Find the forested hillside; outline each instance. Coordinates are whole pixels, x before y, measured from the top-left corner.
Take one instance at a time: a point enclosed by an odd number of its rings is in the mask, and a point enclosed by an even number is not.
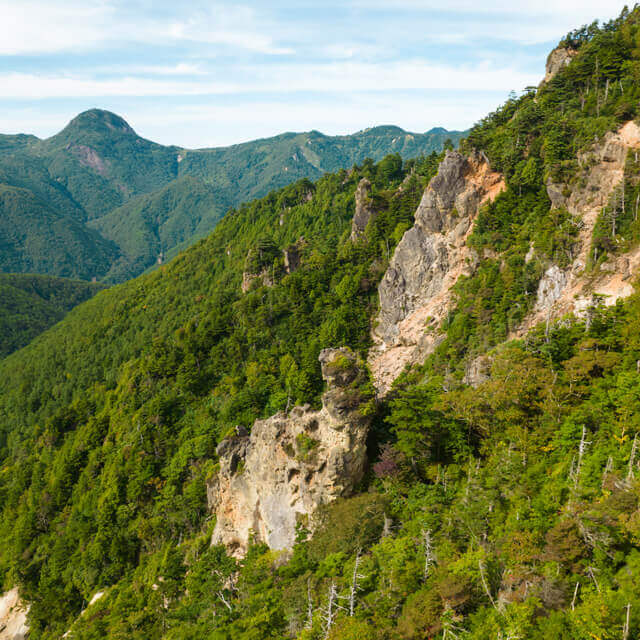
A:
[[[566,62],[538,88],[513,98],[474,127],[459,149],[405,161],[398,155],[290,185],[228,213],[209,236],[152,273],[111,288],[79,306],[35,342],[0,362],[0,572],[6,589],[16,586],[29,609],[30,638],[248,639],[363,640],[444,638],[625,639],[640,636],[640,294],[634,293],[638,189],[635,124],[640,96],[640,8],[609,23],[576,30],[560,44]],[[350,378],[351,360],[339,357],[328,365],[344,391],[333,397],[338,417],[357,411],[370,422],[367,472],[354,493],[319,507],[313,520],[300,519],[295,547],[287,551],[250,543],[246,556],[211,542],[217,516],[206,496],[224,472],[249,479],[243,457],[224,457],[237,446],[250,447],[253,421],[271,416],[287,425],[319,402],[323,387],[318,356],[326,347],[350,347],[363,364],[376,344],[383,281],[406,293],[426,261],[424,280],[447,302],[408,326],[399,321],[398,354],[419,334],[417,354],[387,392],[375,395],[376,378]],[[297,463],[311,464],[320,444],[304,434],[289,453]],[[561,314],[556,304],[574,286],[586,304]],[[465,264],[449,286],[447,260],[456,250]],[[614,278],[616,291],[598,294],[601,278]],[[499,177],[486,192],[477,185],[485,176]],[[400,245],[410,267],[401,272]],[[433,240],[450,237],[453,250]],[[324,470],[336,461],[314,461]],[[582,199],[585,190],[603,200]]]
[[[0,241],[3,257],[0,268],[6,271],[27,272],[119,282],[142,273],[157,262],[190,245],[211,231],[228,209],[303,178],[317,179],[326,172],[347,168],[370,157],[377,160],[394,151],[406,158],[441,150],[447,138],[457,142],[462,134],[437,128],[425,134],[410,134],[396,127],[379,127],[348,136],[329,137],[317,132],[298,134],[292,133],[224,148],[192,150],[163,146],[141,138],[120,116],[95,108],[77,116],[59,133],[45,141],[28,135],[0,136],[0,185],[4,194],[0,207],[7,228],[0,227]]]
[[[102,285],[46,276],[14,274],[0,274],[0,358],[24,346],[35,337],[62,319],[69,310],[88,299],[104,288]]]

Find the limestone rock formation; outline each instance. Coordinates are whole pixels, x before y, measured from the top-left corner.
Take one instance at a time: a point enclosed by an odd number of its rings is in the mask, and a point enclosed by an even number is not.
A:
[[[600,141],[579,156],[580,167],[584,167],[572,186],[547,182],[547,192],[554,208],[566,208],[574,218],[579,231],[571,262],[566,268],[561,269],[556,265],[549,266],[539,284],[536,304],[532,312],[510,337],[521,337],[539,322],[557,318],[568,313],[584,315],[596,299],[607,305],[612,305],[620,298],[629,296],[634,291],[630,276],[640,268],[640,249],[635,250],[601,266],[598,272],[586,274],[586,268],[594,230],[599,214],[622,183],[628,151],[640,149],[640,127],[630,120],[616,132],[610,132]]]
[[[363,235],[368,223],[376,214],[371,202],[371,182],[366,178],[362,178],[359,183],[356,190],[355,197],[356,204],[355,213],[352,221],[351,240],[356,241]]]
[[[307,405],[294,408],[288,415],[282,411],[267,419],[256,421],[249,435],[239,435],[222,441],[218,447],[220,470],[208,483],[209,508],[217,515],[211,544],[224,544],[236,557],[244,554],[251,539],[268,544],[273,549],[289,549],[294,545],[297,523],[306,518],[306,526],[312,528],[314,523],[309,518],[319,505],[350,494],[363,476],[366,459],[366,441],[370,420],[361,413],[362,396],[358,388],[363,375],[354,354],[347,348],[323,350],[320,355],[322,373],[327,385],[320,411],[314,411]]]
[[[19,596],[18,588],[14,588],[0,596],[0,640],[23,640],[28,637],[29,630],[27,623],[28,606],[23,603]]]
[[[369,362],[378,392],[383,395],[406,365],[422,359],[436,347],[442,337],[438,329],[449,309],[452,295],[451,289],[461,275],[473,273],[478,256],[465,244],[480,206],[495,197],[504,187],[502,176],[491,170],[485,158],[477,154],[467,158],[455,151],[449,151],[440,166],[438,174],[431,180],[416,212],[414,226],[406,232],[397,247],[379,287],[380,310],[373,336],[375,345],[370,353]]]
[[[561,296],[567,281],[567,274],[556,265],[551,265],[545,272],[538,285],[536,304],[536,309],[541,310],[550,308]]]
[[[558,47],[549,54],[546,63],[546,71],[544,79],[541,84],[545,84],[549,82],[565,67],[566,67],[577,54],[577,50],[570,48],[562,47]]]

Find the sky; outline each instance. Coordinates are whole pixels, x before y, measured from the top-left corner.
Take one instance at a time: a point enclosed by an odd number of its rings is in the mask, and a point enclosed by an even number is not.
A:
[[[420,133],[439,125],[449,129],[466,129],[501,104],[512,90],[518,92],[542,79],[546,56],[566,32],[596,19],[607,20],[617,16],[626,2],[615,0],[275,0],[223,1],[183,0],[0,0],[0,133],[32,133],[44,138],[59,131],[77,113],[96,106],[122,115],[140,135],[158,142],[191,148],[227,145],[289,131],[318,130],[331,135],[351,133],[375,125],[392,124]]]

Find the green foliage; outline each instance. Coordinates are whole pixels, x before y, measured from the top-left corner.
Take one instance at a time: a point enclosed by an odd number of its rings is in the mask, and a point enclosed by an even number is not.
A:
[[[229,213],[206,239],[155,272],[105,292],[81,305],[34,343],[0,362],[0,537],[0,571],[7,586],[17,583],[29,603],[33,639],[57,638],[71,628],[73,637],[160,640],[463,638],[635,638],[640,632],[640,294],[607,308],[592,308],[588,322],[567,318],[530,331],[525,340],[505,342],[531,306],[540,275],[549,264],[569,265],[577,229],[566,210],[552,211],[543,185],[548,178],[573,180],[575,151],[617,124],[626,99],[638,90],[627,84],[635,59],[638,9],[613,22],[572,33],[565,43],[580,50],[573,62],[537,94],[514,98],[471,131],[470,140],[506,173],[507,190],[481,211],[468,242],[478,261],[473,276],[458,280],[455,306],[442,328],[447,335],[426,363],[407,371],[375,409],[370,446],[372,469],[358,494],[321,507],[312,522],[300,521],[296,547],[287,555],[254,543],[241,561],[210,545],[212,526],[206,506],[206,482],[215,471],[215,444],[233,428],[300,402],[317,403],[322,389],[317,357],[322,347],[348,345],[362,357],[369,346],[371,321],[377,310],[376,287],[439,159],[431,155],[400,165],[396,155],[323,177],[314,185],[302,180]],[[356,186],[364,176],[370,181],[377,214],[358,243],[348,241]],[[481,352],[487,364],[487,377],[472,388],[461,381],[468,359]],[[272,284],[257,280],[249,293],[241,294],[242,271],[271,268]],[[295,243],[301,248],[301,267],[287,275],[281,267],[281,251]],[[619,242],[633,242],[635,221],[619,205]],[[602,80],[621,77],[624,90],[604,97]],[[296,439],[298,453],[313,456],[314,442],[307,436]],[[635,190],[635,156],[628,166],[626,189]],[[101,588],[107,593],[80,616],[84,603]],[[368,380],[354,380],[354,393],[371,394]],[[598,79],[591,92],[582,106],[579,90]],[[32,142],[12,139],[0,142],[14,149]]]
[[[349,136],[329,137],[319,133],[287,134],[225,148],[193,150],[162,146],[139,137],[121,117],[95,108],[76,117],[58,134],[44,141],[31,136],[0,136],[0,244],[5,245],[0,271],[40,272],[52,275],[119,282],[135,276],[172,257],[208,234],[229,209],[305,178],[317,179],[326,172],[347,168],[372,157],[371,165],[393,151],[377,169],[384,184],[398,179],[403,174],[402,159],[440,150],[447,135],[458,141],[462,134],[438,129],[422,134],[409,134],[396,127],[378,127]],[[282,215],[294,202],[282,201]],[[314,192],[312,182],[305,182],[309,196]]]
[[[0,274],[0,358],[20,348],[42,332],[62,319],[70,309],[91,297],[104,288],[102,285],[45,276]]]
[[[0,245],[2,249],[0,256],[0,270],[4,272],[43,273],[72,278],[90,279],[101,276],[112,262],[119,256],[119,251],[115,245],[70,216],[63,215],[25,189],[0,184]],[[60,247],[59,252],[51,247]]]
[[[380,243],[384,230],[412,217],[429,176],[416,173],[397,191],[405,170],[375,191],[381,214],[368,231],[370,238],[354,246],[348,239],[357,185],[364,173],[377,172],[377,165],[367,164],[362,168],[326,176],[313,186],[313,198],[308,199],[309,183],[303,180],[226,215],[211,236],[156,272],[113,288],[71,311],[66,318],[25,349],[6,358],[0,367],[1,460],[0,475],[1,533],[7,542],[0,551],[0,570],[6,579],[19,581],[24,595],[34,602],[30,614],[35,638],[64,631],[96,590],[121,585],[109,595],[118,602],[107,607],[122,614],[121,623],[105,613],[97,627],[130,634],[138,615],[141,638],[167,633],[172,623],[161,602],[185,586],[179,563],[175,564],[176,582],[154,590],[152,578],[139,582],[151,569],[167,547],[185,552],[179,541],[199,537],[207,525],[206,480],[212,472],[216,445],[226,432],[299,402],[318,402],[322,387],[318,355],[325,346],[347,345],[363,354],[369,344],[369,319],[375,310],[377,285],[394,244]],[[259,286],[243,295],[240,285],[247,255],[255,249],[272,261],[303,235],[300,267],[289,275],[279,271],[272,287]],[[284,610],[270,590],[255,591],[256,602],[229,619],[231,637],[269,637],[264,625],[282,624]],[[313,456],[314,442],[300,438],[299,455]],[[354,392],[369,394],[366,381],[358,380]],[[278,221],[285,206],[288,210],[281,226]]]

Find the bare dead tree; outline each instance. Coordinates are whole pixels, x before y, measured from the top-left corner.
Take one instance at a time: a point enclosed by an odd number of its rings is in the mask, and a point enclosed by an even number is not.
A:
[[[630,617],[631,603],[628,603],[626,607],[626,618],[625,623],[623,629],[623,640],[628,640],[629,636],[630,628]]]
[[[427,530],[423,532],[424,562],[423,579],[425,582],[429,574],[430,567],[434,565],[435,560],[433,550],[433,546],[431,536],[431,530]]]
[[[636,433],[633,440],[628,467],[627,480],[630,481],[634,478],[634,474],[633,470],[635,462],[635,458],[637,451],[637,440],[638,434]]]
[[[385,512],[383,515],[384,519],[383,530],[381,536],[382,538],[387,537],[391,535],[392,531],[392,520]]]
[[[600,588],[595,576],[595,571],[598,571],[594,567],[590,566],[588,567],[587,568],[587,572],[588,576],[592,579],[596,587],[598,593],[600,593]]]
[[[322,609],[322,614],[324,637],[325,639],[329,637],[330,631],[335,621],[339,609],[344,609],[338,603],[339,596],[336,588],[335,581],[332,581],[329,590],[326,608]]]
[[[313,623],[313,613],[314,615],[313,603],[311,593],[311,577],[307,581],[307,618],[305,624],[305,629],[309,630],[312,629]]]
[[[226,598],[223,591],[219,590],[216,595],[227,608],[230,611],[232,611],[232,607],[230,603]]]
[[[573,479],[574,481],[574,488],[577,489],[578,488],[579,478],[580,473],[583,459],[585,453],[588,446],[592,442],[586,440],[586,435],[587,433],[586,428],[583,424],[582,435],[578,450],[578,457]]]
[[[577,580],[576,582],[573,597],[571,605],[571,609],[574,610],[577,596],[580,584]]]
[[[481,580],[483,588],[491,603],[495,610],[499,612],[499,610],[489,588],[485,575],[484,565],[481,559],[479,559],[478,563]]]
[[[605,481],[608,474],[612,472],[613,466],[613,460],[611,456],[609,456],[604,470],[603,472],[602,481],[602,489],[604,489]]]
[[[353,573],[352,574],[352,578],[349,595],[349,616],[353,617],[355,608],[357,593],[360,588],[357,580],[363,579],[365,577],[358,573],[358,569],[361,556],[361,549],[358,549],[355,560]]]

